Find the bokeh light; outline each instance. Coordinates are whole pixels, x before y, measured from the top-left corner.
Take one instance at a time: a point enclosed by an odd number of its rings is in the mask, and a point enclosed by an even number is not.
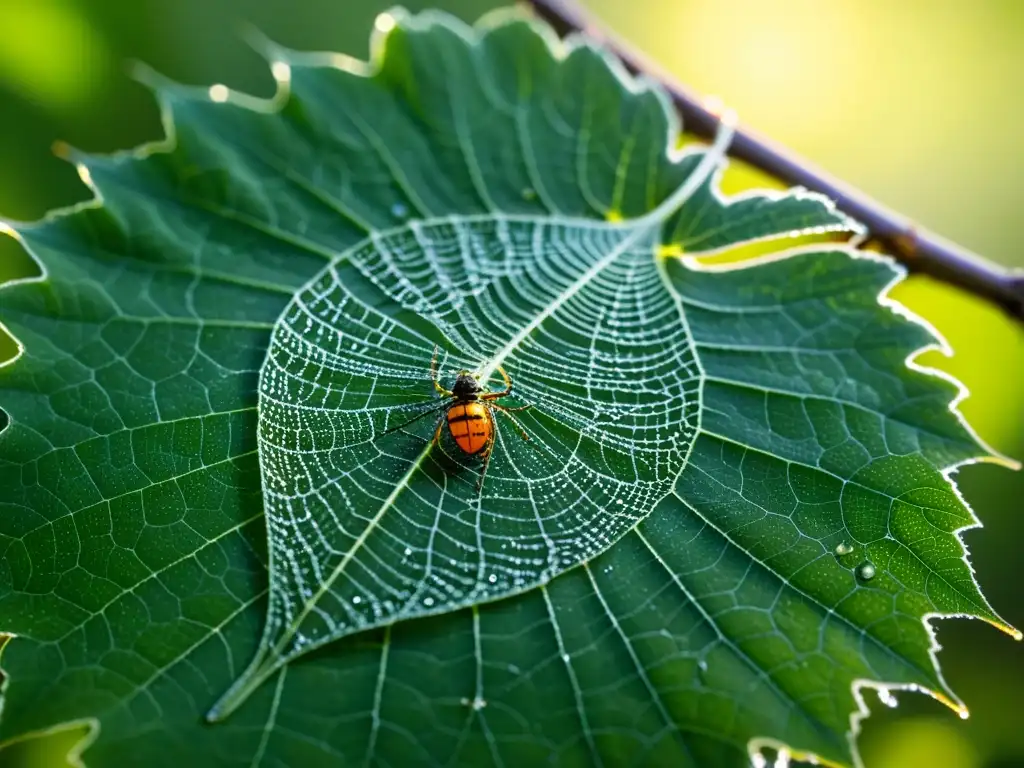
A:
[[[62,110],[87,102],[104,83],[103,77],[109,56],[104,42],[76,6],[67,0],[4,0],[0,14],[0,82],[29,99],[49,109]]]
[[[982,768],[983,763],[962,730],[954,723],[925,718],[913,718],[896,724],[880,739],[872,745],[870,752],[864,756],[866,765],[870,768],[907,768],[915,766],[932,766],[944,768]]]

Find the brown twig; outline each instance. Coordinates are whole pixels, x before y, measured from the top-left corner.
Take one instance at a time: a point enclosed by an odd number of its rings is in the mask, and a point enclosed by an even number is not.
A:
[[[865,226],[873,240],[910,270],[928,275],[995,303],[1020,322],[1024,322],[1024,272],[1005,270],[959,246],[925,230],[856,189],[842,182],[766,138],[748,129],[739,128],[732,141],[730,154],[789,184],[802,186],[830,197],[839,209]],[[704,107],[701,98],[675,81],[663,70],[627,44],[607,32],[575,0],[524,0],[537,15],[548,22],[561,36],[580,31],[600,41],[634,73],[641,73],[661,83],[672,99],[683,120],[687,131],[702,137],[713,137],[719,120],[716,114]]]

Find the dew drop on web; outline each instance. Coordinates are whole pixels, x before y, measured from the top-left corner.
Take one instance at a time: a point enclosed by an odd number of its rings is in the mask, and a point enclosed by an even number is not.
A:
[[[871,562],[866,562],[857,567],[857,574],[858,578],[864,581],[868,581],[874,578],[876,574],[876,568]]]

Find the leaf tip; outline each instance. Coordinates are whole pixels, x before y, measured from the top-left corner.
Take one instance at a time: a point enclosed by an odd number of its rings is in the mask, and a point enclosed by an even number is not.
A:
[[[954,712],[961,719],[967,720],[970,715],[968,708],[964,703],[953,698],[939,691],[933,690],[924,690],[930,696]]]
[[[1002,621],[984,618],[984,621],[1002,632],[1008,635],[1017,642],[1024,640],[1024,633],[1020,630]]]
[[[247,21],[240,21],[236,31],[244,43],[260,56],[269,61],[274,61],[287,58],[292,52],[275,42],[255,24]]]
[[[58,158],[66,161],[70,161],[73,153],[72,149],[67,142],[61,140],[57,140],[52,143],[51,148],[52,154]]]
[[[51,145],[51,152],[56,157],[75,166],[79,176],[86,184],[91,186],[91,177],[88,170],[84,169],[84,164],[88,157],[86,153],[70,144],[62,140],[56,140]]]
[[[137,82],[153,91],[157,91],[168,85],[170,81],[148,65],[138,60],[129,60],[126,64],[126,70],[129,77]]]
[[[267,658],[269,649],[262,643],[260,648],[249,665],[227,690],[205,714],[204,719],[208,724],[216,724],[224,721],[248,700],[250,696],[265,680],[284,666],[285,662],[278,657]]]
[[[52,153],[58,158],[74,165],[77,173],[80,179],[89,189],[95,193],[96,191],[91,172],[85,163],[86,159],[85,153],[77,149],[65,141],[57,140],[52,143],[51,148]]]

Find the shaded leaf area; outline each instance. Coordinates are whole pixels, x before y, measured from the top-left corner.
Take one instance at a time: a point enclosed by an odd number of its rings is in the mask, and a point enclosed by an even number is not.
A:
[[[12,419],[0,443],[0,629],[18,634],[2,652],[7,681],[0,738],[6,740],[69,720],[93,718],[97,731],[85,758],[90,765],[196,765],[403,764],[744,764],[748,740],[767,737],[842,763],[852,759],[848,731],[854,679],[881,680],[944,691],[921,619],[928,612],[972,614],[998,622],[977,591],[954,531],[973,520],[940,470],[979,452],[974,440],[947,407],[955,387],[906,368],[904,358],[931,340],[923,328],[878,305],[877,294],[897,275],[890,265],[838,251],[805,254],[733,271],[707,271],[683,261],[659,261],[665,297],[687,318],[688,336],[660,343],[689,344],[700,367],[702,401],[688,462],[654,509],[618,542],[543,586],[516,596],[353,635],[297,659],[271,678],[224,724],[205,726],[201,716],[255,655],[267,608],[266,534],[257,450],[258,375],[275,325],[298,290],[365,235],[416,218],[503,214],[604,219],[646,213],[680,185],[698,156],[665,157],[675,138],[662,97],[626,86],[601,55],[583,46],[558,59],[533,25],[515,21],[471,32],[433,16],[403,20],[382,45],[379,72],[363,72],[346,59],[292,57],[290,95],[277,110],[219,103],[170,85],[159,92],[175,125],[175,147],[146,157],[81,158],[104,203],[20,229],[20,237],[46,270],[47,280],[0,291],[0,318],[26,348],[20,360],[0,371],[0,404]],[[668,224],[664,242],[691,252],[800,231],[849,227],[821,200],[803,195],[747,198],[728,207],[706,184]],[[865,561],[875,567],[873,579],[856,579]]]

